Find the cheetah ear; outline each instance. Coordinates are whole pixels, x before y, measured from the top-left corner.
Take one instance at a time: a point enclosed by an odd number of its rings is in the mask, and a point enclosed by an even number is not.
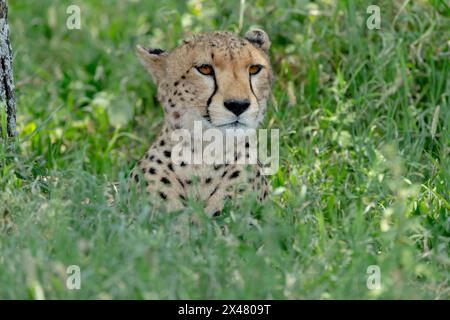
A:
[[[244,36],[246,40],[247,40],[256,46],[260,48],[266,52],[269,50],[271,43],[269,38],[267,34],[264,30],[253,28],[255,29],[250,29]]]
[[[144,66],[149,72],[157,85],[164,78],[166,71],[166,58],[168,54],[162,49],[152,49],[154,48],[147,49],[139,45],[138,44],[136,48],[138,57],[141,62]]]

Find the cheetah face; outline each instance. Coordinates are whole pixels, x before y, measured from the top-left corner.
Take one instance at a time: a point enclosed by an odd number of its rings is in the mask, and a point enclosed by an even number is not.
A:
[[[203,128],[215,128],[223,130],[233,128],[240,128],[245,129],[256,128],[263,119],[266,109],[266,103],[270,92],[272,73],[268,53],[270,41],[266,33],[261,30],[250,30],[242,39],[228,32],[217,32],[198,35],[187,41],[170,52],[165,52],[159,49],[152,49],[148,50],[138,46],[138,54],[141,61],[151,74],[158,87],[158,97],[164,107],[166,119],[172,129],[182,128],[192,130],[195,121],[202,121]]]

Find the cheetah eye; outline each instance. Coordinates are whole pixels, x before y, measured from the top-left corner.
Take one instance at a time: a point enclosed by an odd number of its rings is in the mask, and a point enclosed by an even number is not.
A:
[[[259,73],[262,69],[263,67],[260,65],[251,65],[249,68],[249,74],[251,75],[255,75]]]
[[[214,73],[213,67],[211,65],[205,64],[203,65],[197,66],[196,68],[201,74],[206,75],[213,75]]]

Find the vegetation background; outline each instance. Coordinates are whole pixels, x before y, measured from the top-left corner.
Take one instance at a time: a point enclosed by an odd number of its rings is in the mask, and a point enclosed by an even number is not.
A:
[[[10,148],[3,136],[0,151],[0,298],[41,299],[184,298],[227,299],[353,299],[448,299],[450,295],[450,129],[450,9],[447,1],[256,0],[252,1],[222,0],[157,1],[107,0],[61,1],[41,0],[37,1],[9,1],[9,16],[17,92],[17,118],[19,137]],[[250,194],[239,209],[231,203],[223,216],[212,220],[203,216],[200,204],[193,203],[182,213],[155,212],[149,203],[137,198],[130,207],[125,204],[130,196],[123,191],[124,178],[155,137],[162,122],[162,110],[155,98],[155,88],[134,55],[136,43],[169,49],[177,45],[185,34],[220,29],[243,32],[253,25],[266,29],[272,41],[271,53],[276,79],[265,127],[280,129],[280,169],[270,180],[273,190],[268,203],[259,208]],[[368,5],[377,3],[381,12],[381,30],[369,30],[366,25]],[[73,3],[81,8],[81,30],[68,30],[66,8]],[[81,290],[66,289],[67,266],[78,265],[81,269]],[[102,191],[109,181],[120,181],[116,205],[109,207]],[[381,268],[381,288],[369,291],[367,268],[373,264]],[[198,225],[190,225],[187,218],[196,213],[201,219]]]

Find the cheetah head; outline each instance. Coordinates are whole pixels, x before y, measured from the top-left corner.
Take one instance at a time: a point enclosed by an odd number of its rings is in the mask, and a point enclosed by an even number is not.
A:
[[[216,32],[197,35],[187,40],[171,51],[167,52],[160,49],[146,49],[141,46],[137,46],[137,53],[142,63],[150,73],[158,88],[158,98],[164,107],[166,121],[173,130],[181,128],[192,130],[195,121],[201,121],[204,128],[217,128],[222,130],[232,128],[255,129],[263,119],[272,81],[272,73],[268,53],[270,41],[266,33],[258,29],[254,29],[247,32],[243,39],[229,32]]]

